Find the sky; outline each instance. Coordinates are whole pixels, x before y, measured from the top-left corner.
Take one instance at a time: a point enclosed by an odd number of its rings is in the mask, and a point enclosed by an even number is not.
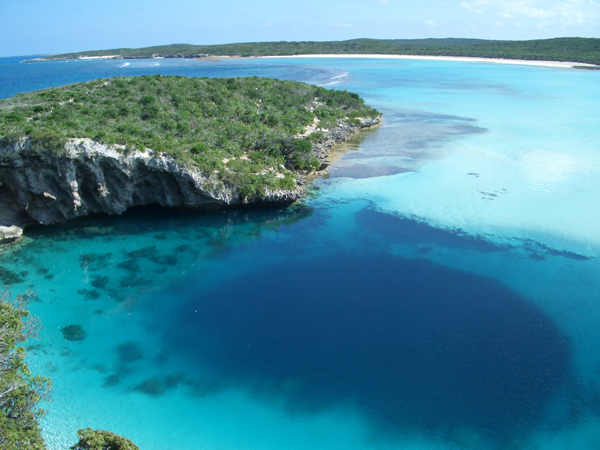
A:
[[[3,22],[0,40],[0,56],[51,54],[125,47],[131,48],[178,43],[209,44],[267,41],[319,41],[361,38],[388,39],[433,38],[454,37],[511,40],[521,40],[571,36],[586,37],[600,37],[600,0],[306,0],[293,2],[277,0],[111,0],[0,0],[0,16]]]

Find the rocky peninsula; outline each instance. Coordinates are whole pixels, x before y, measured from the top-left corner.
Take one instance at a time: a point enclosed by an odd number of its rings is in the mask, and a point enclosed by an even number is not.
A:
[[[0,101],[0,241],[11,241],[19,237],[27,225],[50,224],[96,213],[119,214],[132,207],[153,204],[172,207],[215,208],[261,203],[290,203],[305,196],[305,176],[328,167],[329,148],[345,141],[358,130],[379,124],[382,116],[356,95],[342,91],[332,91],[302,83],[255,78],[239,79],[193,79],[155,76],[101,80],[26,94]]]

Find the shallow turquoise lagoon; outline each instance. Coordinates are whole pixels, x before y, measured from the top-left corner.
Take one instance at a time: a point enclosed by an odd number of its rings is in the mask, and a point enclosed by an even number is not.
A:
[[[40,293],[30,309],[45,323],[40,340],[27,343],[33,371],[52,377],[55,388],[42,425],[51,450],[66,449],[76,441],[75,430],[85,427],[108,429],[128,436],[143,449],[540,449],[596,449],[600,444],[600,207],[600,128],[597,123],[600,86],[595,72],[478,63],[377,59],[278,58],[213,62],[162,60],[19,63],[17,59],[0,59],[0,96],[104,76],[162,73],[195,76],[266,76],[294,79],[357,92],[385,114],[383,126],[354,138],[305,202],[292,207],[203,212],[141,208],[116,217],[94,217],[68,224],[31,230],[19,244],[1,248],[0,263],[14,294],[31,285]],[[80,325],[86,333],[84,340],[68,341],[60,330],[69,325]]]

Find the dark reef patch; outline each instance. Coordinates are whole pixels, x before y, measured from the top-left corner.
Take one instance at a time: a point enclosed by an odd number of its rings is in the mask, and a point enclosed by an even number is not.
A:
[[[118,264],[117,267],[125,270],[132,273],[137,273],[140,271],[140,267],[137,263],[135,259],[128,259]]]
[[[15,284],[21,283],[26,280],[18,274],[4,267],[0,266],[0,281],[5,285],[9,286]]]
[[[94,253],[88,253],[80,256],[81,266],[85,267],[89,270],[94,271],[102,270],[103,269],[111,264],[112,257],[111,253],[100,254]]]
[[[105,378],[103,383],[103,387],[106,388],[110,388],[120,384],[123,378],[121,374],[115,373],[113,373]]]
[[[45,267],[39,265],[35,267],[35,270],[36,274],[41,275],[45,275],[49,274],[49,269]]]
[[[418,426],[434,431],[470,427],[500,439],[505,439],[536,423],[548,400],[570,378],[570,342],[545,313],[521,296],[494,280],[437,265],[426,260],[338,253],[326,258],[308,261],[293,261],[250,274],[217,287],[192,294],[168,333],[172,351],[183,351],[190,364],[210,365],[218,379],[281,395],[277,392],[289,380],[298,380],[298,388],[289,391],[288,405],[297,412],[317,409],[349,401],[358,403],[373,417],[390,426]],[[141,391],[152,390],[153,381]]]
[[[143,353],[139,345],[133,342],[126,342],[116,347],[116,350],[118,357],[119,362],[124,363],[130,363],[139,360],[143,358]]]
[[[109,281],[109,276],[92,275],[92,280],[90,284],[94,287],[98,288],[99,289],[106,289],[106,287]]]
[[[154,378],[150,378],[145,380],[141,383],[134,387],[134,391],[142,393],[152,397],[158,397],[164,394],[167,389],[163,381],[160,378],[156,377]]]
[[[123,364],[116,364],[112,369],[112,373],[104,379],[103,386],[105,388],[111,388],[116,386],[124,381],[128,377],[132,374],[133,371],[127,365]]]
[[[82,295],[83,295],[85,300],[97,300],[100,296],[101,295],[99,291],[96,290],[80,289],[76,291],[78,293]]]
[[[155,263],[160,265],[173,266],[178,264],[178,258],[172,255],[165,255],[163,256],[153,256],[149,258],[149,260]]]
[[[77,341],[85,339],[87,335],[86,331],[82,327],[81,325],[76,324],[72,324],[64,327],[60,330],[65,338],[66,340],[73,341]]]
[[[148,258],[148,259],[157,255],[158,251],[158,249],[154,246],[149,246],[133,251],[129,251],[125,253],[131,258]]]

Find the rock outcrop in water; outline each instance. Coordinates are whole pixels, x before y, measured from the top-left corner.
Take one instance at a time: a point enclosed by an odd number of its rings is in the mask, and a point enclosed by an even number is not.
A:
[[[136,151],[126,154],[90,139],[73,139],[66,143],[64,152],[58,153],[34,147],[29,139],[24,138],[14,143],[0,147],[0,242],[8,242],[20,237],[23,227],[34,224],[50,224],[95,213],[120,214],[129,208],[136,206],[157,204],[161,206],[203,208],[230,206],[252,203],[290,203],[305,196],[303,177],[306,173],[298,173],[299,180],[294,190],[266,191],[265,195],[243,198],[235,185],[222,183],[212,174],[204,173],[196,168],[179,164],[173,157],[157,154],[151,150]],[[321,142],[313,144],[313,153],[321,164],[321,170],[328,166],[329,149],[334,145],[346,141],[354,132],[381,123],[379,117],[371,119],[361,119],[361,124],[343,124],[325,133]]]

